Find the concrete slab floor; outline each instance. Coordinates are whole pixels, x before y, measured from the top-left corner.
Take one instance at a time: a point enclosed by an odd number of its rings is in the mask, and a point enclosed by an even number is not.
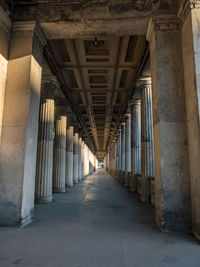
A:
[[[154,223],[154,211],[151,205],[141,203],[136,195],[130,193],[120,185],[107,173],[103,169],[99,169],[97,172],[87,178],[73,188],[69,188],[67,193],[54,194],[54,202],[46,205],[39,204],[35,206],[35,219],[32,224],[24,228],[0,228],[0,267],[7,267],[15,266],[24,267],[120,267],[163,267],[167,266],[174,267],[200,267],[200,248],[199,244],[192,236],[188,235],[169,233],[160,233],[157,229]]]

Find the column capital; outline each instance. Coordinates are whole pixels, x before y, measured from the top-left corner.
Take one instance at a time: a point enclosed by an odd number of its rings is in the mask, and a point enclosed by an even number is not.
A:
[[[152,84],[151,77],[141,77],[139,80],[138,78],[137,85],[140,89],[142,89],[148,86],[152,86],[150,85]]]
[[[181,29],[190,11],[191,10],[195,9],[199,9],[200,7],[200,0],[185,0],[185,1],[180,7],[178,12],[178,16],[180,27]]]
[[[10,19],[4,10],[0,7],[0,28],[2,28],[5,32],[9,33],[11,28],[11,21]]]
[[[131,110],[137,107],[141,107],[141,99],[132,99],[129,101],[129,105],[131,109]]]
[[[54,76],[44,76],[42,80],[42,84],[41,97],[43,100],[48,99],[54,99],[54,95],[55,91],[59,84],[57,81],[56,77]]]
[[[192,9],[196,8],[200,8],[200,0],[189,0],[190,8]],[[187,2],[187,1],[186,0],[186,2]]]
[[[178,30],[180,29],[179,24],[179,20],[176,15],[164,15],[162,16],[157,16],[151,17],[147,30],[146,37],[147,40],[150,41],[152,36],[153,31],[169,31]]]
[[[21,22],[14,22],[12,26],[12,34],[16,35],[25,36],[35,36],[42,46],[45,46],[47,43],[45,36],[43,32],[36,21],[23,21]]]
[[[126,120],[128,118],[131,116],[131,112],[129,104],[124,115]]]
[[[55,101],[56,111],[56,115],[59,116],[67,116],[67,109],[66,102],[64,100],[60,100],[56,99]]]

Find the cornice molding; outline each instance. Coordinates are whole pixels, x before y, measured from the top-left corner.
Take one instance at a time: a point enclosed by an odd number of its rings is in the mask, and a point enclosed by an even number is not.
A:
[[[11,28],[11,21],[10,19],[4,10],[0,7],[0,28],[1,28],[7,33],[9,33]]]
[[[156,31],[164,31],[179,30],[179,21],[177,17],[175,16],[165,16],[161,17],[157,16],[158,17],[152,17],[149,22],[148,28],[147,29],[146,38],[149,42],[151,39],[151,38],[153,30]]]
[[[179,25],[180,29],[181,29],[190,11],[191,10],[195,9],[199,9],[200,7],[200,0],[186,0],[180,8],[178,12]]]
[[[200,0],[188,0],[188,1],[190,4],[190,8],[192,9],[196,8],[200,8]],[[187,1],[186,0],[186,2],[187,2]]]
[[[17,35],[34,35],[40,42],[42,46],[45,46],[47,43],[45,36],[41,29],[36,21],[24,21],[22,22],[14,22],[12,26],[12,34]]]
[[[159,16],[153,17],[150,19],[146,35],[146,39],[149,41],[150,41],[153,30],[158,31],[162,31],[179,30],[181,29],[190,11],[194,9],[200,9],[200,0],[185,0],[183,4],[181,6],[178,12],[177,16]]]

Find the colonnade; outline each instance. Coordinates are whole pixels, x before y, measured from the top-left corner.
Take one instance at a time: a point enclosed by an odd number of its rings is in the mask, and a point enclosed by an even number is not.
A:
[[[40,115],[38,137],[38,148],[37,155],[36,178],[35,197],[37,202],[42,203],[47,202],[51,202],[53,198],[53,192],[66,192],[66,187],[71,187],[79,182],[94,171],[96,166],[95,163],[95,157],[87,145],[82,139],[81,129],[72,123],[68,117],[72,116],[72,114],[68,115],[66,102],[64,97],[59,96],[55,96],[55,91],[60,88],[55,76],[49,76],[42,79],[40,110]]]
[[[150,201],[150,202],[154,203],[154,168],[154,156],[153,127],[152,96],[151,77],[145,77],[138,80],[136,89],[132,99],[130,100],[124,117],[118,129],[110,150],[106,156],[107,160],[107,168],[115,178],[132,192],[138,192],[140,196],[141,201],[146,202]]]
[[[123,184],[133,192],[138,192],[142,202],[150,201],[155,204],[155,212],[156,222],[159,228],[164,231],[192,231],[200,239],[200,178],[200,118],[199,114],[200,104],[199,97],[200,83],[199,79],[200,51],[200,5],[199,0],[193,1],[183,1],[176,18],[170,13],[166,16],[154,16],[149,19],[149,26],[145,34],[149,45],[150,73],[139,78],[136,85],[138,93],[131,96],[126,113],[122,119],[112,144],[104,160],[105,167],[119,182]],[[1,186],[0,197],[0,225],[28,224],[33,218],[35,196],[37,202],[48,202],[52,200],[52,192],[64,192],[66,186],[73,186],[94,170],[95,158],[76,124],[71,123],[60,99],[55,98],[55,93],[59,85],[57,79],[51,75],[44,75],[43,63],[44,59],[44,50],[47,45],[46,39],[38,24],[34,21],[13,22],[4,10],[0,8],[0,64],[1,68],[0,87],[0,179]],[[55,105],[57,113],[54,117]]]
[[[0,8],[0,62],[2,74],[0,78],[0,90],[1,94],[0,105],[1,110],[0,127],[0,146],[1,150],[0,157],[1,170],[0,174],[1,178],[0,207],[0,225],[25,225],[31,222],[34,214],[34,203],[47,203],[52,201],[53,197],[53,193],[65,193],[67,187],[72,187],[94,171],[96,166],[95,161],[96,157],[89,148],[87,138],[83,135],[81,127],[77,122],[70,119],[72,111],[68,108],[67,98],[63,95],[58,81],[51,71],[45,72],[45,67],[44,48],[47,44],[46,39],[37,23],[33,21],[29,22],[11,22],[4,10]]]

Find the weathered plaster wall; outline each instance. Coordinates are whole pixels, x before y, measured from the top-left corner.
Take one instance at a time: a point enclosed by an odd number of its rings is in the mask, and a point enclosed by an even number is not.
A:
[[[200,238],[200,155],[200,119],[199,115],[200,109],[200,13],[199,9],[194,10],[189,13],[185,22],[182,28],[182,45],[183,57],[184,71],[185,91],[186,97],[187,119],[188,140],[189,154],[190,169],[191,185],[192,207],[193,230],[196,235]]]

